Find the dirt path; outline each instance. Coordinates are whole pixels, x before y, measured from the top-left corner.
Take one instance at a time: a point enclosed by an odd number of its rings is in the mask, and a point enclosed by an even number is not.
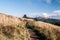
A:
[[[28,30],[29,31],[31,40],[47,40],[47,37],[43,34],[45,33],[41,33],[36,29],[32,29],[31,27],[27,27],[27,23],[26,26],[26,27]]]
[[[39,33],[39,31],[35,30],[30,29],[32,28],[28,28],[28,30],[30,34],[31,40],[47,40],[46,36],[42,33]]]
[[[28,30],[30,34],[31,40],[39,40],[39,38],[35,33],[33,30],[29,29]]]

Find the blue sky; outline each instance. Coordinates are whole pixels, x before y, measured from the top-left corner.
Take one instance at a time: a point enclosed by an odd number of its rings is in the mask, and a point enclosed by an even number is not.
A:
[[[38,15],[49,16],[47,15],[52,16],[56,16],[58,13],[60,16],[59,12],[60,14],[60,0],[0,0],[0,13],[4,13],[7,14],[21,17],[25,14],[27,14],[29,16],[38,16],[36,15],[40,16]]]

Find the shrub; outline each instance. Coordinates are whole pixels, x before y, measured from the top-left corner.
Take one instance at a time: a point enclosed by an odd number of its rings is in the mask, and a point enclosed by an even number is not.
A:
[[[34,29],[34,25],[33,22],[27,22],[26,25],[27,29],[28,28]]]

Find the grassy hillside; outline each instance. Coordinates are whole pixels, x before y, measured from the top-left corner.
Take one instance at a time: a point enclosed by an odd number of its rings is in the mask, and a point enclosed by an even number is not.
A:
[[[28,30],[24,27],[24,23],[21,18],[14,17],[9,15],[1,14],[0,15],[0,40],[30,40],[30,36]]]
[[[60,27],[55,25],[43,22],[39,21],[35,21],[32,19],[20,18],[8,15],[4,14],[0,14],[0,40],[60,40]]]

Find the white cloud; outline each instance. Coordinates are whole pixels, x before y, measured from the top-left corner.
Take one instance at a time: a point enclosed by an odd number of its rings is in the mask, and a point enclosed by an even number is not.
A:
[[[53,12],[49,14],[50,13],[43,13],[42,12],[41,17],[48,18],[59,19],[60,19],[60,10],[57,10],[53,11]]]
[[[52,11],[55,13],[60,13],[60,10],[54,10],[56,11]]]
[[[50,16],[46,13],[42,13],[42,15],[41,16],[45,18],[48,18]]]
[[[57,10],[53,11],[50,15],[49,13],[49,18],[51,18],[60,19],[60,10]]]
[[[28,13],[27,16],[30,17],[39,17],[40,16],[44,18],[51,18],[56,19],[60,19],[60,10],[56,10],[54,11],[50,12],[52,13],[41,13],[41,14],[37,12]]]
[[[59,18],[60,14],[60,10],[56,10],[52,12],[56,14],[56,16],[58,16]]]

